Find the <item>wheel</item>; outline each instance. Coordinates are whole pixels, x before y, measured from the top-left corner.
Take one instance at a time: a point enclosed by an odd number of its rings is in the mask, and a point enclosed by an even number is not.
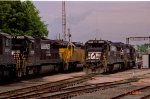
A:
[[[98,74],[102,73],[101,68],[99,67],[97,68],[96,69],[96,73]]]
[[[68,63],[64,63],[63,66],[64,71],[68,71],[69,69],[69,64]]]
[[[55,71],[58,72],[60,71],[58,70],[60,70],[58,65],[55,65]]]
[[[2,80],[4,77],[4,72],[3,68],[0,68],[0,81],[4,81]]]
[[[113,64],[109,64],[109,73],[112,73],[113,69],[114,64],[113,66]]]
[[[125,66],[124,68],[124,63],[121,63],[121,70],[124,70]]]
[[[21,69],[18,69],[17,72],[17,77],[22,77],[22,73]]]
[[[86,68],[83,68],[83,70],[87,75],[88,73],[88,68],[84,67]]]

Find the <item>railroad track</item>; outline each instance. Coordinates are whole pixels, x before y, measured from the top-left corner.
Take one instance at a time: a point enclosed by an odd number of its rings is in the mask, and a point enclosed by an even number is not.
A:
[[[135,79],[130,79],[117,81],[113,82],[108,82],[96,84],[88,85],[73,87],[67,88],[63,88],[59,91],[52,91],[54,92],[47,90],[38,92],[33,94],[31,92],[31,94],[19,97],[16,97],[21,99],[22,98],[26,99],[27,98],[35,98],[48,99],[52,99],[50,98],[55,99],[68,98],[80,95],[86,93],[91,93],[97,91],[106,89],[116,87],[119,85],[123,84],[127,84],[128,83],[137,81],[139,79],[133,78]]]
[[[47,95],[49,94],[42,95],[44,96],[39,98],[41,99],[66,99],[81,95],[88,93],[92,93],[98,91],[100,91],[111,88],[114,88],[120,85],[129,83],[134,82],[135,82],[139,79],[130,79],[126,80],[122,80],[113,82],[101,83],[97,84],[89,85],[74,87],[67,89],[62,90],[61,92],[53,95]]]
[[[48,90],[50,92],[58,91],[62,89],[63,88],[70,86],[75,86],[73,85],[79,84],[91,79],[95,76],[95,74],[91,74],[91,75],[84,76],[80,76],[73,78],[69,78],[67,79],[54,82],[47,83],[39,85],[29,87],[25,88],[18,89],[14,90],[1,93],[0,94],[0,99],[4,99],[9,98],[13,99],[14,97],[14,99],[17,98],[17,99],[22,96],[31,94],[32,93],[36,93],[40,91],[46,92],[44,91]]]
[[[110,98],[113,99],[123,99],[121,98],[125,99],[128,99],[134,97],[136,97],[138,99],[150,99],[150,92],[149,94],[150,90],[150,86],[146,86],[136,89],[131,90],[121,94],[117,96]]]
[[[138,81],[140,79],[145,78],[143,77],[142,77],[138,76],[140,77],[129,79],[123,80],[112,82],[108,82],[96,84],[88,85],[73,87],[67,88],[63,88],[59,91],[55,91],[51,92],[53,91],[50,92],[49,90],[41,91],[36,93],[23,96],[19,97],[16,97],[21,99],[22,98],[26,99],[27,98],[32,98],[47,99],[62,99],[60,98],[66,99],[77,96],[87,93],[91,93],[97,91],[104,90],[109,88],[113,88],[118,86],[122,84],[125,84]]]
[[[64,98],[64,95],[68,95],[71,96],[68,94],[76,92],[78,92],[78,94],[83,92],[81,91],[85,92],[85,90],[93,88],[91,89],[94,89],[96,87],[105,87],[105,88],[109,86],[111,83],[111,87],[113,83],[117,83],[115,82],[104,82],[106,83],[101,83],[97,84],[89,85],[80,86],[67,88],[63,88],[58,91],[53,91],[46,89],[48,90],[43,90],[41,91],[28,94],[23,95],[25,96],[19,96],[14,98],[20,99],[35,98],[42,98],[40,99],[47,98],[51,98],[49,99],[59,97],[59,99],[62,98]],[[47,94],[52,94],[49,96],[47,96]],[[126,82],[121,82],[120,80],[120,83],[124,83]],[[46,96],[48,97],[45,97]]]
[[[24,88],[7,92],[1,93],[0,94],[0,99],[4,99],[8,98],[15,99],[20,99],[37,98],[45,99],[62,98],[68,98],[76,96],[87,93],[91,93],[97,91],[106,89],[114,87],[117,87],[119,85],[138,81],[140,79],[144,78],[145,75],[148,75],[146,74],[137,77],[135,77],[131,79],[127,79],[119,81],[111,82],[100,83],[98,84],[88,85],[73,87],[71,86],[77,85],[86,81],[92,79],[92,77],[97,76],[94,74],[92,75],[84,76],[80,76],[75,78],[71,78],[59,81],[48,83],[40,85]]]
[[[140,98],[141,99],[150,99],[150,94],[146,95]]]

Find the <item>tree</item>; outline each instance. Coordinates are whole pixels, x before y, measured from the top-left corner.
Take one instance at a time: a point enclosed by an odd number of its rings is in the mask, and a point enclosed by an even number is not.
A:
[[[23,6],[26,16],[27,14],[28,23],[27,32],[26,30],[27,34],[37,36],[47,36],[48,34],[47,27],[44,23],[44,22],[41,21],[41,16],[40,18],[38,14],[40,13],[36,10],[36,9],[32,2],[30,1],[25,1],[24,3],[23,1]],[[35,32],[32,32],[33,31]]]
[[[38,12],[35,7],[32,3],[31,1],[23,1],[25,2],[17,1],[0,1],[0,31],[3,32],[8,33],[14,35],[28,35],[41,37],[42,36],[47,36],[48,34],[47,26],[42,22]]]
[[[138,45],[138,51],[143,52],[144,52],[148,49],[149,45],[150,44],[141,44],[143,45]]]

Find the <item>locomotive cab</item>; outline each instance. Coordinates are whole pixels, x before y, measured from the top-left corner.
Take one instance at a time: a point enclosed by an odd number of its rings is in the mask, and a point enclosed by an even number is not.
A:
[[[109,47],[109,41],[101,40],[90,40],[86,42],[85,45],[85,63],[84,70],[86,70],[86,72],[90,72],[87,70],[89,70],[100,73],[104,71],[100,71],[104,69],[101,68],[105,68],[107,64],[106,65],[107,61],[107,55],[110,48]]]
[[[11,51],[11,36],[9,34],[1,33],[0,34],[0,48],[1,46],[0,51],[0,55],[10,55]]]
[[[28,70],[25,69],[27,69],[26,66],[33,66],[35,62],[33,56],[34,58],[34,45],[35,47],[34,42],[34,38],[33,38],[29,36],[14,36],[16,37],[12,38],[12,50],[11,54],[13,55],[15,60],[16,60],[16,71],[17,77],[22,77],[20,76],[26,75]],[[32,57],[32,62],[31,60]]]
[[[11,57],[11,36],[8,34],[4,33],[0,33],[0,76],[1,78],[6,77],[7,78],[11,78],[15,77],[15,60],[14,60],[12,55]]]
[[[128,65],[128,68],[131,68],[135,66],[136,55],[136,51],[135,50],[131,45],[127,44],[126,45],[126,54],[127,60],[127,64],[126,68]]]

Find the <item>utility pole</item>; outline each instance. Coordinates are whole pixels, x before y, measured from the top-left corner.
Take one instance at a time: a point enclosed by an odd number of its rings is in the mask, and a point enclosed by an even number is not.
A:
[[[70,31],[70,28],[68,28],[68,37],[70,43],[71,34]]]
[[[129,38],[126,38],[126,44],[129,44]]]
[[[63,38],[64,42],[66,39],[66,12],[65,5],[65,1],[62,1],[62,28]]]
[[[60,36],[60,32],[59,35],[59,40],[61,40]]]

